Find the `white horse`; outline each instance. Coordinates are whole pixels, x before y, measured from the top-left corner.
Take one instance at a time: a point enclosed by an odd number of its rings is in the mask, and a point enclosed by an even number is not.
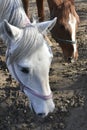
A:
[[[0,0],[0,36],[6,45],[7,46],[6,59],[7,66],[9,70],[12,75],[20,84],[22,90],[27,96],[30,100],[30,106],[36,114],[42,116],[46,116],[48,113],[53,111],[55,107],[52,97],[52,94],[49,83],[49,70],[53,55],[52,54],[51,50],[48,45],[48,40],[46,40],[44,35],[47,31],[47,30],[52,28],[56,22],[56,17],[54,20],[36,24],[37,25],[32,25],[32,24],[26,15],[24,10],[23,7],[21,0]]]

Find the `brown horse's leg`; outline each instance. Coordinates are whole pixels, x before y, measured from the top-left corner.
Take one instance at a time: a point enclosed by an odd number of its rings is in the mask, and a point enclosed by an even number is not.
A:
[[[25,12],[26,12],[26,13],[28,17],[28,12],[29,0],[22,0]]]
[[[43,21],[44,19],[44,9],[43,4],[43,0],[36,0],[36,1],[38,12],[39,21]]]
[[[52,13],[54,6],[55,8],[54,4],[55,0],[47,0],[50,12],[50,17],[51,15],[51,11]]]

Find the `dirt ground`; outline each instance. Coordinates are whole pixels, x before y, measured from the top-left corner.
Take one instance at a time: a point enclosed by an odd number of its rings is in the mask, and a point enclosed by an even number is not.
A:
[[[6,48],[2,41],[0,43],[0,130],[87,130],[87,1],[85,0],[75,0],[76,8],[77,11],[80,17],[80,22],[81,20],[77,34],[78,47],[79,51],[79,58],[77,62],[73,63],[69,63],[69,64],[64,62],[61,50],[58,44],[50,37],[50,38],[53,43],[52,49],[53,51],[54,56],[52,64],[50,71],[50,82],[51,88],[53,92],[54,97],[54,101],[56,105],[56,108],[54,112],[49,114],[46,118],[42,119],[37,118],[31,111],[28,106],[29,103],[26,96],[23,93],[19,92],[19,87],[17,83],[14,79],[12,79],[6,67],[5,60],[5,52]],[[30,16],[31,18],[31,14],[37,13],[36,7],[35,0],[30,0],[29,8]],[[45,1],[44,7],[45,5],[46,19],[50,18],[49,17],[49,11],[46,0]]]

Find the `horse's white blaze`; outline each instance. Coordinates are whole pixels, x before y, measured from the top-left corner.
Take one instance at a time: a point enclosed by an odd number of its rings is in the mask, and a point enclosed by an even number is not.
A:
[[[72,36],[71,34],[72,41],[76,41],[76,19],[70,12],[69,17],[69,24],[71,28],[71,30]],[[76,44],[77,43],[73,44],[74,50],[74,56],[77,50]]]

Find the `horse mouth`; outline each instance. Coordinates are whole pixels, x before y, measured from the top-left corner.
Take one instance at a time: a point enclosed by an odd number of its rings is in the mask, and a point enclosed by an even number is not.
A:
[[[76,60],[72,57],[65,58],[64,56],[64,58],[65,62],[70,63],[74,63]]]
[[[70,63],[74,63],[75,61],[75,59],[71,57],[70,57],[66,60]]]
[[[30,106],[31,106],[31,109],[34,114],[35,115],[39,118],[43,118],[47,115],[44,113],[36,113],[34,109],[32,102]]]

